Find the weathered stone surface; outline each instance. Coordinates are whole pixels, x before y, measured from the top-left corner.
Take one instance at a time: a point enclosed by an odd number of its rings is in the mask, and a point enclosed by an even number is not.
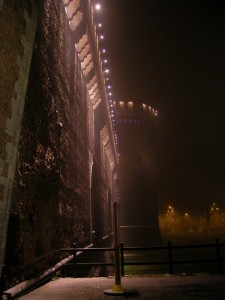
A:
[[[87,46],[89,50],[96,45],[89,46],[88,33],[83,34],[78,46],[74,37],[76,28],[71,28],[71,21],[87,12],[81,12],[77,1],[57,1],[47,0],[39,1],[38,24],[34,46],[31,50],[30,42],[33,33],[28,27],[32,26],[32,10],[29,6],[29,1],[12,1],[12,6],[4,5],[3,12],[12,14],[13,21],[10,26],[7,18],[0,19],[4,34],[0,34],[0,39],[4,39],[10,28],[10,40],[5,42],[3,49],[3,61],[0,57],[0,67],[5,67],[5,58],[10,66],[4,69],[3,77],[6,82],[6,88],[2,86],[1,95],[5,101],[0,107],[2,113],[0,119],[1,126],[0,137],[0,200],[6,213],[0,216],[0,222],[5,220],[6,216],[10,214],[5,259],[7,281],[11,285],[34,276],[57,262],[60,258],[59,248],[69,246],[75,241],[82,247],[94,242],[92,231],[96,231],[95,240],[100,239],[108,233],[111,227],[111,204],[114,187],[113,170],[107,159],[109,150],[101,144],[100,135],[101,129],[111,123],[105,105],[100,105],[104,91],[99,90],[96,79],[88,86],[84,77],[93,72],[93,78],[97,77],[95,73],[95,62],[91,53],[83,59],[85,65],[83,71],[79,54],[84,55]],[[33,51],[31,67],[28,71],[25,59]],[[110,140],[114,157],[110,153],[110,160],[115,160],[114,144]],[[66,13],[65,7],[71,4],[70,17]],[[91,93],[96,95],[90,99],[90,89],[95,82],[95,86]],[[17,155],[16,168],[10,163]],[[11,203],[3,203],[5,198],[12,199]],[[110,134],[110,126],[105,134]],[[85,22],[81,17],[78,22]],[[28,87],[25,86],[28,79]]]

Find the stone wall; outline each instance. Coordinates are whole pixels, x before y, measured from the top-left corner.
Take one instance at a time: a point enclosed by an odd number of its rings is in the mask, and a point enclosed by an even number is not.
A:
[[[0,275],[3,264],[8,222],[11,204],[12,192],[14,184],[14,177],[18,145],[26,91],[35,33],[37,21],[37,13],[36,6],[34,1],[8,1],[1,7],[0,16],[0,71],[1,75],[0,86],[0,172]]]
[[[91,8],[89,1],[57,1],[46,0],[38,2],[38,13],[35,9],[38,20],[37,30],[32,31],[35,40],[30,52],[33,51],[31,67],[27,67],[27,77],[28,85],[23,85],[24,105],[20,106],[20,128],[17,133],[18,141],[14,148],[15,159],[11,194],[7,201],[8,209],[9,223],[8,227],[5,260],[5,268],[6,276],[10,286],[36,275],[51,266],[62,258],[58,250],[62,247],[71,246],[72,242],[77,242],[79,246],[86,246],[100,239],[111,231],[111,211],[114,188],[115,150],[104,86],[100,64]],[[22,26],[20,30],[26,32],[26,19],[31,20],[34,9],[35,2],[29,11],[22,18],[23,4],[29,5],[30,1],[21,1],[21,6],[16,6],[16,0],[14,5],[8,5],[4,3],[2,13],[7,13],[7,9],[16,14],[16,9],[21,9],[21,17],[17,20],[18,28]],[[11,130],[10,123],[6,121],[2,128],[2,132],[7,137],[7,132]],[[7,79],[16,82],[16,71],[3,75]],[[4,153],[0,170],[4,171],[7,165],[7,157]],[[17,54],[18,50],[12,45],[8,52]],[[23,65],[21,59],[15,58],[15,70],[18,64]],[[15,110],[16,103],[14,99],[8,109]],[[18,33],[13,27],[12,31],[17,37]],[[4,24],[8,26],[7,17]],[[0,142],[5,145],[3,137]],[[12,97],[14,92],[12,83]]]

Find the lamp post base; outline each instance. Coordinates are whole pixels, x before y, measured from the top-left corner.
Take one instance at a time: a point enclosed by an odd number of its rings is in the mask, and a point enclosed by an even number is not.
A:
[[[106,295],[113,296],[125,296],[137,294],[137,291],[130,289],[123,289],[122,287],[118,288],[112,287],[114,288],[110,289],[104,290],[104,294]]]

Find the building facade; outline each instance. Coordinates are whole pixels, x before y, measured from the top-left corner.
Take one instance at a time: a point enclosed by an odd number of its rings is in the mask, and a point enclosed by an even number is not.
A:
[[[155,156],[154,155],[154,123],[158,112],[148,105],[141,103],[130,101],[119,101],[114,103],[116,119],[116,127],[118,136],[119,152],[118,174],[119,178],[118,187],[118,197],[120,204],[121,241],[127,246],[144,246],[157,245],[161,243],[159,227],[156,188]]]

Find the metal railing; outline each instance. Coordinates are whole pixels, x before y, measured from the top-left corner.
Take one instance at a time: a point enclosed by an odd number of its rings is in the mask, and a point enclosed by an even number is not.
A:
[[[225,244],[219,242],[219,239],[215,239],[215,243],[210,244],[194,245],[178,246],[172,245],[171,241],[168,242],[167,246],[145,247],[124,247],[123,243],[120,243],[120,261],[121,275],[124,276],[125,274],[125,266],[146,266],[167,265],[170,274],[174,274],[174,265],[191,264],[201,264],[214,263],[216,272],[221,273],[223,272],[223,263],[225,260],[222,256],[222,249],[225,248]],[[91,248],[77,248],[75,243],[72,248],[63,248],[59,251],[73,252],[73,258],[71,263],[64,265],[91,266],[112,266],[115,264],[112,262],[79,262],[78,257],[82,253],[87,252],[91,252],[98,251],[96,252],[104,251],[115,252],[115,247]],[[207,254],[208,258],[202,258],[190,259],[193,255],[189,254],[185,255],[185,259],[178,259],[183,255],[174,253],[181,250],[189,250],[191,249],[212,249],[215,252]],[[151,252],[154,251],[154,253],[160,252],[164,251],[163,258],[155,260],[149,260],[147,256],[151,257]],[[139,258],[138,253],[140,251],[147,254],[144,261],[138,261]],[[130,256],[129,255],[130,252],[131,254],[135,253],[134,258],[138,260],[132,261],[127,260],[126,255]],[[157,256],[155,253],[153,257]],[[225,250],[224,252],[224,256],[225,258]]]

